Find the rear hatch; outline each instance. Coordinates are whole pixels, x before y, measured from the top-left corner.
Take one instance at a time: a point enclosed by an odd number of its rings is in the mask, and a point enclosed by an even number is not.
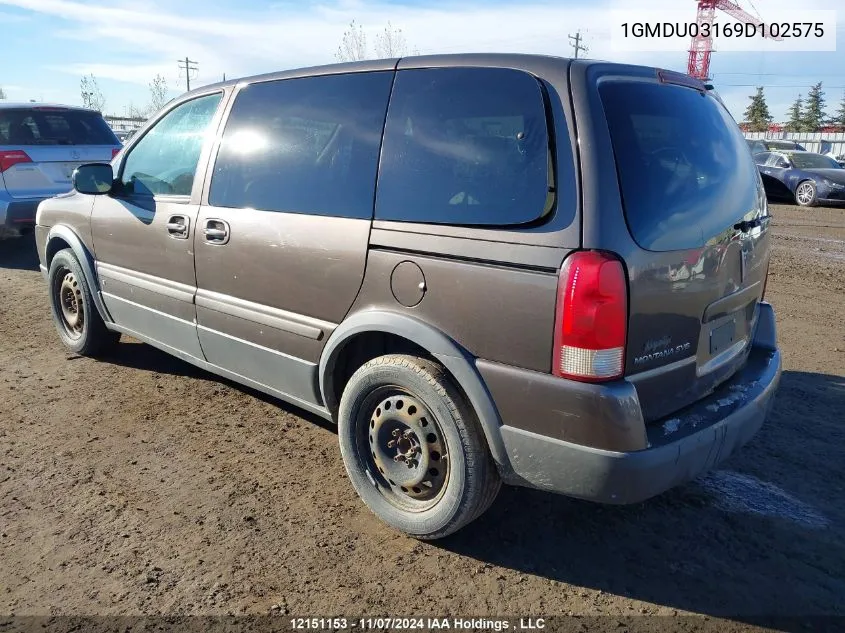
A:
[[[629,280],[629,317],[624,374],[636,385],[646,420],[659,419],[709,394],[746,362],[765,284],[770,252],[768,210],[760,176],[741,132],[721,101],[701,85],[669,74],[659,74],[651,81],[621,77],[600,83],[598,88],[612,142],[627,228],[635,244],[625,256]]]
[[[48,197],[71,190],[72,171],[81,164],[91,162],[108,162],[112,159],[114,151],[120,148],[120,143],[101,115],[97,112],[70,108],[33,106],[18,108],[0,108],[0,170],[5,189],[12,198]]]

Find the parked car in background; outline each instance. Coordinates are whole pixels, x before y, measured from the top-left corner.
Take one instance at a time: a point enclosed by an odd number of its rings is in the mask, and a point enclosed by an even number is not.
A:
[[[746,143],[747,143],[752,154],[755,154],[768,151],[768,149],[764,142],[760,140],[746,139]]]
[[[758,141],[765,146],[767,151],[806,151],[805,147],[795,141],[783,139],[782,140],[768,139],[765,139]]]
[[[335,421],[350,486],[384,522],[417,538],[442,538],[483,514],[504,482],[611,504],[638,503],[715,466],[755,435],[772,405],[781,370],[773,309],[763,298],[771,249],[770,218],[762,182],[734,119],[705,85],[685,75],[643,67],[527,55],[447,55],[361,62],[282,72],[207,86],[181,96],[158,113],[111,164],[84,164],[74,174],[75,193],[39,205],[36,245],[59,338],[75,354],[101,355],[125,333],[196,365]],[[303,468],[319,467],[303,453]]]
[[[845,169],[834,159],[817,153],[794,151],[776,151],[756,154],[755,159],[762,177],[767,196],[773,200],[787,200],[794,201],[801,206],[809,207],[825,203],[845,203]]]
[[[138,130],[132,130],[123,130],[114,132],[116,136],[122,144],[128,142],[137,131]]]
[[[122,146],[99,112],[71,106],[39,104],[20,104],[0,102],[0,238],[33,231],[38,203],[45,199],[72,190],[71,177],[73,170],[81,164],[93,161],[110,161]]]

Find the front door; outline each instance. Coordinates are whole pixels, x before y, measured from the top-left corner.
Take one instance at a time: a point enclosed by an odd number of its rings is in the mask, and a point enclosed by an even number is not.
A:
[[[349,310],[362,284],[372,215],[379,148],[393,75],[392,71],[299,78],[256,83],[243,87],[235,96],[207,187],[206,202],[201,207],[194,239],[196,251],[198,335],[207,360],[223,374],[305,406],[319,404],[316,374],[320,353],[329,335]]]
[[[208,132],[214,129],[223,93],[216,92],[178,104],[160,119],[130,149],[121,164],[114,194],[96,197],[92,214],[91,226],[98,273],[104,302],[114,321],[124,331],[176,355],[193,359],[203,359],[196,333],[194,299],[196,284],[194,269],[193,236],[197,226],[198,198],[202,185],[195,177],[204,146],[208,150]]]

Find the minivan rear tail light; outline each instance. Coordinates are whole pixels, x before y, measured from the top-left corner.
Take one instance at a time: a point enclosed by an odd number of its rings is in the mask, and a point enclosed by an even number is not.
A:
[[[562,267],[558,284],[554,346],[553,375],[585,382],[600,382],[614,379],[623,376],[627,328],[628,296],[625,272],[620,261],[608,253],[596,251],[579,251],[568,257]]]
[[[112,160],[121,150],[121,148],[113,148],[112,151]]]
[[[31,163],[32,161],[28,154],[24,151],[20,150],[0,150],[0,173],[4,172],[13,166],[20,163]]]

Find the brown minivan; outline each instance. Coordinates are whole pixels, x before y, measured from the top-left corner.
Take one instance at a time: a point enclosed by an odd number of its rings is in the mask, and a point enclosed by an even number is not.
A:
[[[619,505],[643,501],[714,466],[755,435],[770,408],[781,371],[772,307],[763,301],[770,252],[769,215],[761,181],[743,135],[710,88],[684,75],[643,67],[527,55],[458,55],[381,60],[282,72],[203,87],[175,100],[145,126],[110,164],[85,164],[74,173],[74,192],[40,203],[36,229],[39,255],[60,337],[77,354],[105,355],[123,332],[191,363],[337,422],[341,453],[353,487],[375,513],[393,527],[420,538],[441,538],[480,516],[494,500],[502,481]]]

